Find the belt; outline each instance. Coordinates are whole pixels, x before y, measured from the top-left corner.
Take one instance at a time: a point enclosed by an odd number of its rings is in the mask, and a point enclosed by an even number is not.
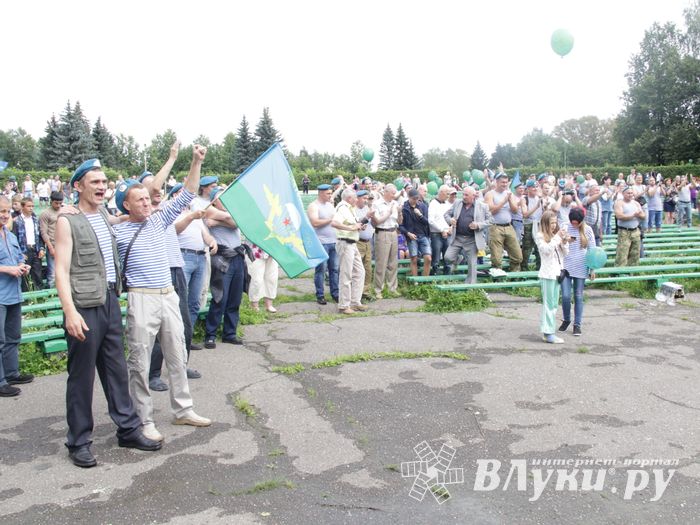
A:
[[[620,229],[630,231],[634,231],[638,230],[638,226],[637,228],[630,228],[619,226],[618,225],[618,229]]]
[[[493,225],[503,227],[512,226],[512,222],[508,222],[510,223],[506,223],[500,224],[496,223]]]
[[[371,241],[368,239],[359,239],[359,242],[364,242],[366,243]]]
[[[173,285],[162,288],[152,288],[130,287],[128,288],[128,292],[132,292],[148,294],[159,295],[165,295],[175,291]]]
[[[196,250],[181,248],[181,252],[184,253],[186,253],[198,255],[204,255],[207,253],[203,250]]]
[[[515,219],[514,218],[512,222],[522,222],[520,223],[524,222],[521,220]]]
[[[396,228],[389,229],[379,228],[375,228],[375,231],[384,232],[395,232],[396,230]]]
[[[689,204],[692,202],[690,201],[682,201],[680,200],[677,202],[685,204]]]
[[[337,240],[342,241],[352,244],[356,243],[357,241],[350,239],[342,238],[340,238]]]

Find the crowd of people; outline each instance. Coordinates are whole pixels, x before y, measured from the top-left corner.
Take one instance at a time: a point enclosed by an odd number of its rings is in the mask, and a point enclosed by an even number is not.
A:
[[[138,177],[108,181],[97,158],[84,162],[63,185],[58,177],[36,184],[27,176],[20,189],[11,177],[0,197],[0,338],[0,397],[20,395],[19,385],[30,383],[34,377],[19,371],[18,348],[21,335],[22,290],[44,287],[43,260],[46,256],[46,287],[56,286],[61,304],[68,347],[67,413],[69,457],[75,465],[88,468],[97,464],[91,449],[93,424],[92,397],[96,370],[117,429],[118,445],[150,451],[160,449],[164,440],[153,416],[153,392],[168,391],[174,425],[210,426],[211,420],[196,413],[188,382],[202,375],[188,366],[191,351],[215,347],[220,332],[223,343],[244,344],[238,334],[239,312],[244,292],[249,294],[251,309],[274,313],[279,266],[259,247],[243,239],[237,225],[217,197],[224,188],[215,176],[200,176],[207,149],[195,144],[189,174],[178,184],[170,172],[179,154],[179,143],[175,143],[164,166],[156,174],[146,171]],[[411,275],[431,275],[455,273],[459,264],[467,264],[466,282],[474,284],[487,252],[490,256],[490,275],[503,275],[507,256],[509,273],[530,269],[531,253],[540,279],[543,299],[541,330],[546,343],[560,343],[555,322],[561,289],[563,319],[557,330],[564,333],[573,322],[573,335],[582,335],[583,285],[593,274],[586,264],[586,251],[614,229],[618,236],[617,265],[636,265],[643,247],[643,234],[671,220],[689,226],[698,184],[694,176],[679,177],[677,181],[663,180],[659,174],[619,176],[616,182],[606,175],[600,184],[589,174],[576,173],[559,178],[547,173],[512,182],[503,170],[484,173],[484,183],[462,183],[448,174],[432,196],[425,181],[404,177],[388,185],[367,178],[346,182],[341,176],[317,187],[317,199],[308,205],[307,216],[329,259],[315,268],[314,285],[318,304],[327,305],[326,286],[340,313],[348,315],[367,310],[369,302],[398,295],[398,263],[402,250],[410,260]],[[202,344],[193,341],[193,329],[209,292],[211,296]],[[119,296],[127,292],[127,324],[123,331]],[[38,217],[34,212],[35,196],[46,207]],[[167,382],[160,377],[163,360],[167,366]],[[129,350],[124,358],[123,334]]]

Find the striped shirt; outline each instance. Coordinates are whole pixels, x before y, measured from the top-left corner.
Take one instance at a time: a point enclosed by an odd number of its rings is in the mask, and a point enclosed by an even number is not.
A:
[[[130,251],[126,269],[127,287],[152,288],[164,288],[172,285],[170,266],[167,253],[165,231],[171,225],[194,198],[194,194],[184,190],[163,209],[153,214],[147,219],[147,223],[136,239]],[[143,223],[129,222],[124,222],[117,227],[117,245],[123,268],[125,254],[131,240]]]
[[[92,214],[85,214],[85,215],[96,235],[101,253],[103,257],[107,282],[116,283],[116,278],[115,261],[114,261],[112,245],[112,235],[106,222],[99,212]]]
[[[569,224],[567,232],[571,238],[569,244],[569,251],[564,260],[564,269],[566,269],[571,277],[580,278],[588,278],[589,270],[586,264],[586,259],[587,249],[582,249],[580,241],[580,234],[579,229]],[[586,237],[588,241],[588,247],[595,247],[595,240],[594,233],[590,226],[585,225],[584,229]]]

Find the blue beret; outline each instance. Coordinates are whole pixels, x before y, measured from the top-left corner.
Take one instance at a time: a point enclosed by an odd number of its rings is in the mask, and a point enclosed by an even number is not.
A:
[[[536,182],[533,180],[527,180],[526,185],[527,188],[534,187],[536,186]]]
[[[541,173],[537,178],[538,181],[540,181],[548,177],[547,173]]]
[[[70,185],[72,189],[74,183],[80,180],[87,173],[92,170],[101,168],[101,164],[99,159],[89,159],[82,163],[74,172],[70,180]]]
[[[178,184],[174,185],[168,193],[168,197],[170,198],[171,196],[179,191],[183,188],[183,184],[181,183],[176,183]]]
[[[331,185],[329,184],[322,184],[317,186],[317,190],[323,191],[331,189]]]
[[[338,177],[334,178],[333,178],[331,182],[332,185],[336,185],[341,183],[341,179]]]
[[[356,194],[357,197],[361,197],[367,195],[368,195],[369,192],[366,190],[358,190]]]
[[[128,214],[128,211],[124,208],[123,204],[131,187],[137,184],[141,184],[136,180],[132,179],[128,179],[117,186],[115,194],[115,200],[117,208],[124,214]]]
[[[200,186],[201,187],[206,186],[217,183],[219,181],[219,177],[217,176],[205,176],[200,179],[199,187]]]
[[[218,186],[213,189],[212,190],[210,194],[210,199],[211,201],[215,200],[216,196],[225,189],[225,188],[221,186]]]
[[[153,174],[149,171],[145,171],[138,177],[137,181],[142,183],[146,177],[153,176]]]
[[[10,176],[9,179],[11,181],[16,181],[16,177],[14,176]]]
[[[560,179],[558,182],[558,184],[560,187],[564,187],[566,184],[566,183],[565,179]]]
[[[508,175],[507,174],[503,172],[499,172],[496,176],[495,179],[498,180],[504,178],[508,179]]]

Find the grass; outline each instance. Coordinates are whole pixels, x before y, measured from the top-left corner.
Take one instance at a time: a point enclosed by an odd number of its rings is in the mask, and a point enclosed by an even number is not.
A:
[[[517,288],[503,289],[504,292],[510,295],[527,298],[534,298],[541,302],[541,292],[539,287],[515,287]]]
[[[44,354],[42,350],[37,343],[26,343],[19,346],[19,368],[22,373],[30,373],[36,376],[45,376],[65,372],[67,364],[67,354],[63,352],[54,354]]]
[[[589,352],[589,350],[587,347],[583,346],[577,349],[577,353],[584,354]]]
[[[621,303],[620,304],[620,308],[622,308],[628,310],[635,309],[637,305],[633,303],[625,302]]]
[[[387,470],[393,472],[400,472],[400,469],[398,464],[389,464],[384,466],[385,470]]]
[[[309,387],[308,389],[307,387],[307,395],[311,398],[315,398],[317,395],[317,391],[313,388]]]
[[[239,395],[237,395],[233,398],[234,406],[248,418],[255,419],[256,413],[254,407],[245,399]]]
[[[494,317],[507,319],[512,320],[519,320],[523,319],[522,317],[514,314],[506,314],[502,312],[498,311],[494,311],[496,312],[487,312],[488,314],[493,316]]]
[[[282,304],[300,302],[316,302],[316,297],[315,293],[305,293],[297,295],[279,295],[274,301],[277,305]]]
[[[270,370],[275,373],[280,373],[286,375],[294,375],[304,370],[305,369],[303,365],[299,363],[293,365],[281,366],[273,366]]]
[[[285,454],[285,451],[279,448],[276,448],[272,450],[268,453],[269,458],[270,457],[275,457],[280,456]]]
[[[469,311],[481,311],[488,307],[491,303],[486,294],[483,290],[469,290],[462,292],[451,292],[447,293],[439,290],[431,285],[424,284],[416,286],[410,285],[406,285],[401,288],[401,295],[407,299],[422,300],[426,302],[419,310],[424,312],[441,313]]]
[[[294,483],[288,480],[280,479],[273,479],[256,483],[256,484],[249,488],[241,491],[234,492],[233,495],[249,495],[274,490],[280,488],[294,489],[295,487]]]

